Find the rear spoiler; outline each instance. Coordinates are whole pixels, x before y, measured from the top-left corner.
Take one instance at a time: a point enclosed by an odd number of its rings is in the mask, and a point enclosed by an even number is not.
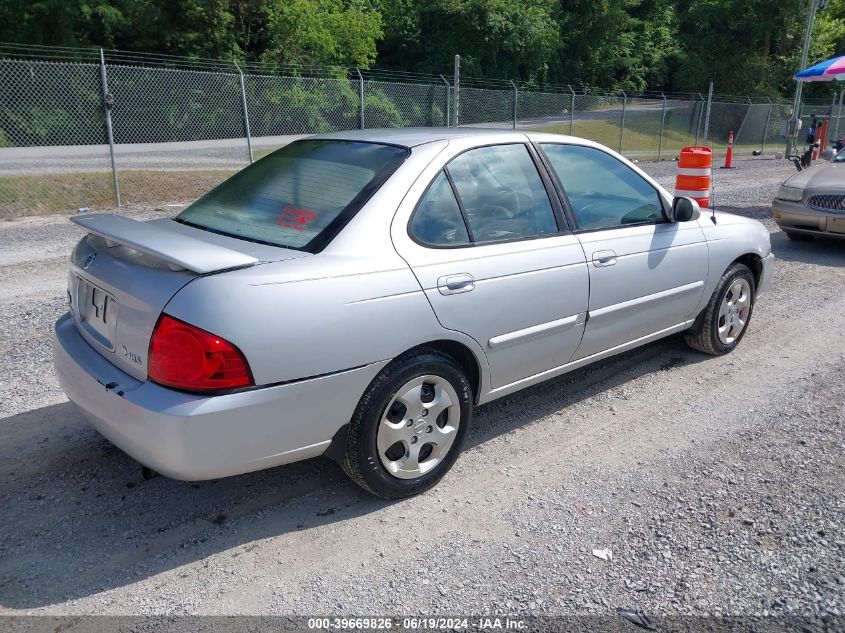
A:
[[[156,257],[179,269],[185,269],[201,274],[253,265],[260,261],[251,256],[165,228],[159,225],[135,220],[125,217],[107,213],[69,218],[73,222],[88,232],[99,236],[107,240]]]

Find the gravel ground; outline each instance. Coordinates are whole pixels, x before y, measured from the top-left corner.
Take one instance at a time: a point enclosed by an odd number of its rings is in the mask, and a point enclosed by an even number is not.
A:
[[[96,434],[64,398],[51,369],[48,333],[64,307],[65,260],[79,233],[62,217],[34,218],[0,225],[0,352],[0,508],[0,614],[481,614],[558,615],[613,614],[617,608],[641,609],[649,615],[823,616],[841,624],[845,615],[845,285],[845,242],[790,243],[769,218],[768,205],[777,186],[794,168],[783,160],[740,161],[738,170],[716,173],[716,203],[722,208],[762,219],[769,227],[778,261],[773,290],[758,303],[748,336],[732,355],[714,359],[691,351],[675,336],[548,382],[478,409],[466,452],[436,490],[396,504],[373,499],[345,480],[339,468],[325,458],[213,482],[187,483],[161,478],[143,481],[138,464]],[[675,166],[664,163],[640,165],[671,187]],[[612,549],[611,562],[592,556],[596,548]],[[160,212],[135,209],[128,213],[147,218]]]

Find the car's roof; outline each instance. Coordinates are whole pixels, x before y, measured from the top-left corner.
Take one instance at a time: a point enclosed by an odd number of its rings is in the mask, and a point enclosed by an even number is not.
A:
[[[360,141],[386,143],[406,147],[412,147],[436,141],[470,137],[491,136],[505,140],[509,138],[525,142],[526,134],[518,131],[489,128],[461,127],[439,128],[395,128],[358,130],[344,131],[321,134],[310,138]]]
[[[471,127],[411,127],[407,128],[390,128],[342,131],[319,134],[308,138],[385,143],[410,148],[437,141],[470,138],[476,138],[481,144],[490,143],[524,142],[529,139],[535,142],[560,142],[599,147],[599,144],[586,139],[558,134],[533,131],[525,131],[497,128]]]

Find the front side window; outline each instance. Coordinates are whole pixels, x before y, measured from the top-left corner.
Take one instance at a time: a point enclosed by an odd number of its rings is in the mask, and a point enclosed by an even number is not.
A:
[[[525,145],[521,144],[511,144],[476,148],[463,153],[451,161],[447,167],[463,207],[473,239],[477,242],[508,240],[555,234],[558,228],[547,192],[535,165]]]
[[[551,144],[541,144],[568,197],[579,229],[597,229],[610,228],[639,223],[664,221],[665,217],[661,200],[655,188],[623,163],[603,151],[593,148],[573,145]]]
[[[194,226],[231,236],[289,248],[312,250],[314,245],[329,239],[337,230],[407,157],[408,149],[374,143],[327,140],[305,140],[292,143],[276,151],[239,172],[185,209],[175,220]]]

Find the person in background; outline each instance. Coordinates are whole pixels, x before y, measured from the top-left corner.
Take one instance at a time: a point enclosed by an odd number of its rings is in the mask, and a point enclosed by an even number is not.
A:
[[[813,114],[811,120],[810,126],[807,132],[806,136],[806,140],[807,144],[811,146],[815,143],[818,125],[816,114]]]

